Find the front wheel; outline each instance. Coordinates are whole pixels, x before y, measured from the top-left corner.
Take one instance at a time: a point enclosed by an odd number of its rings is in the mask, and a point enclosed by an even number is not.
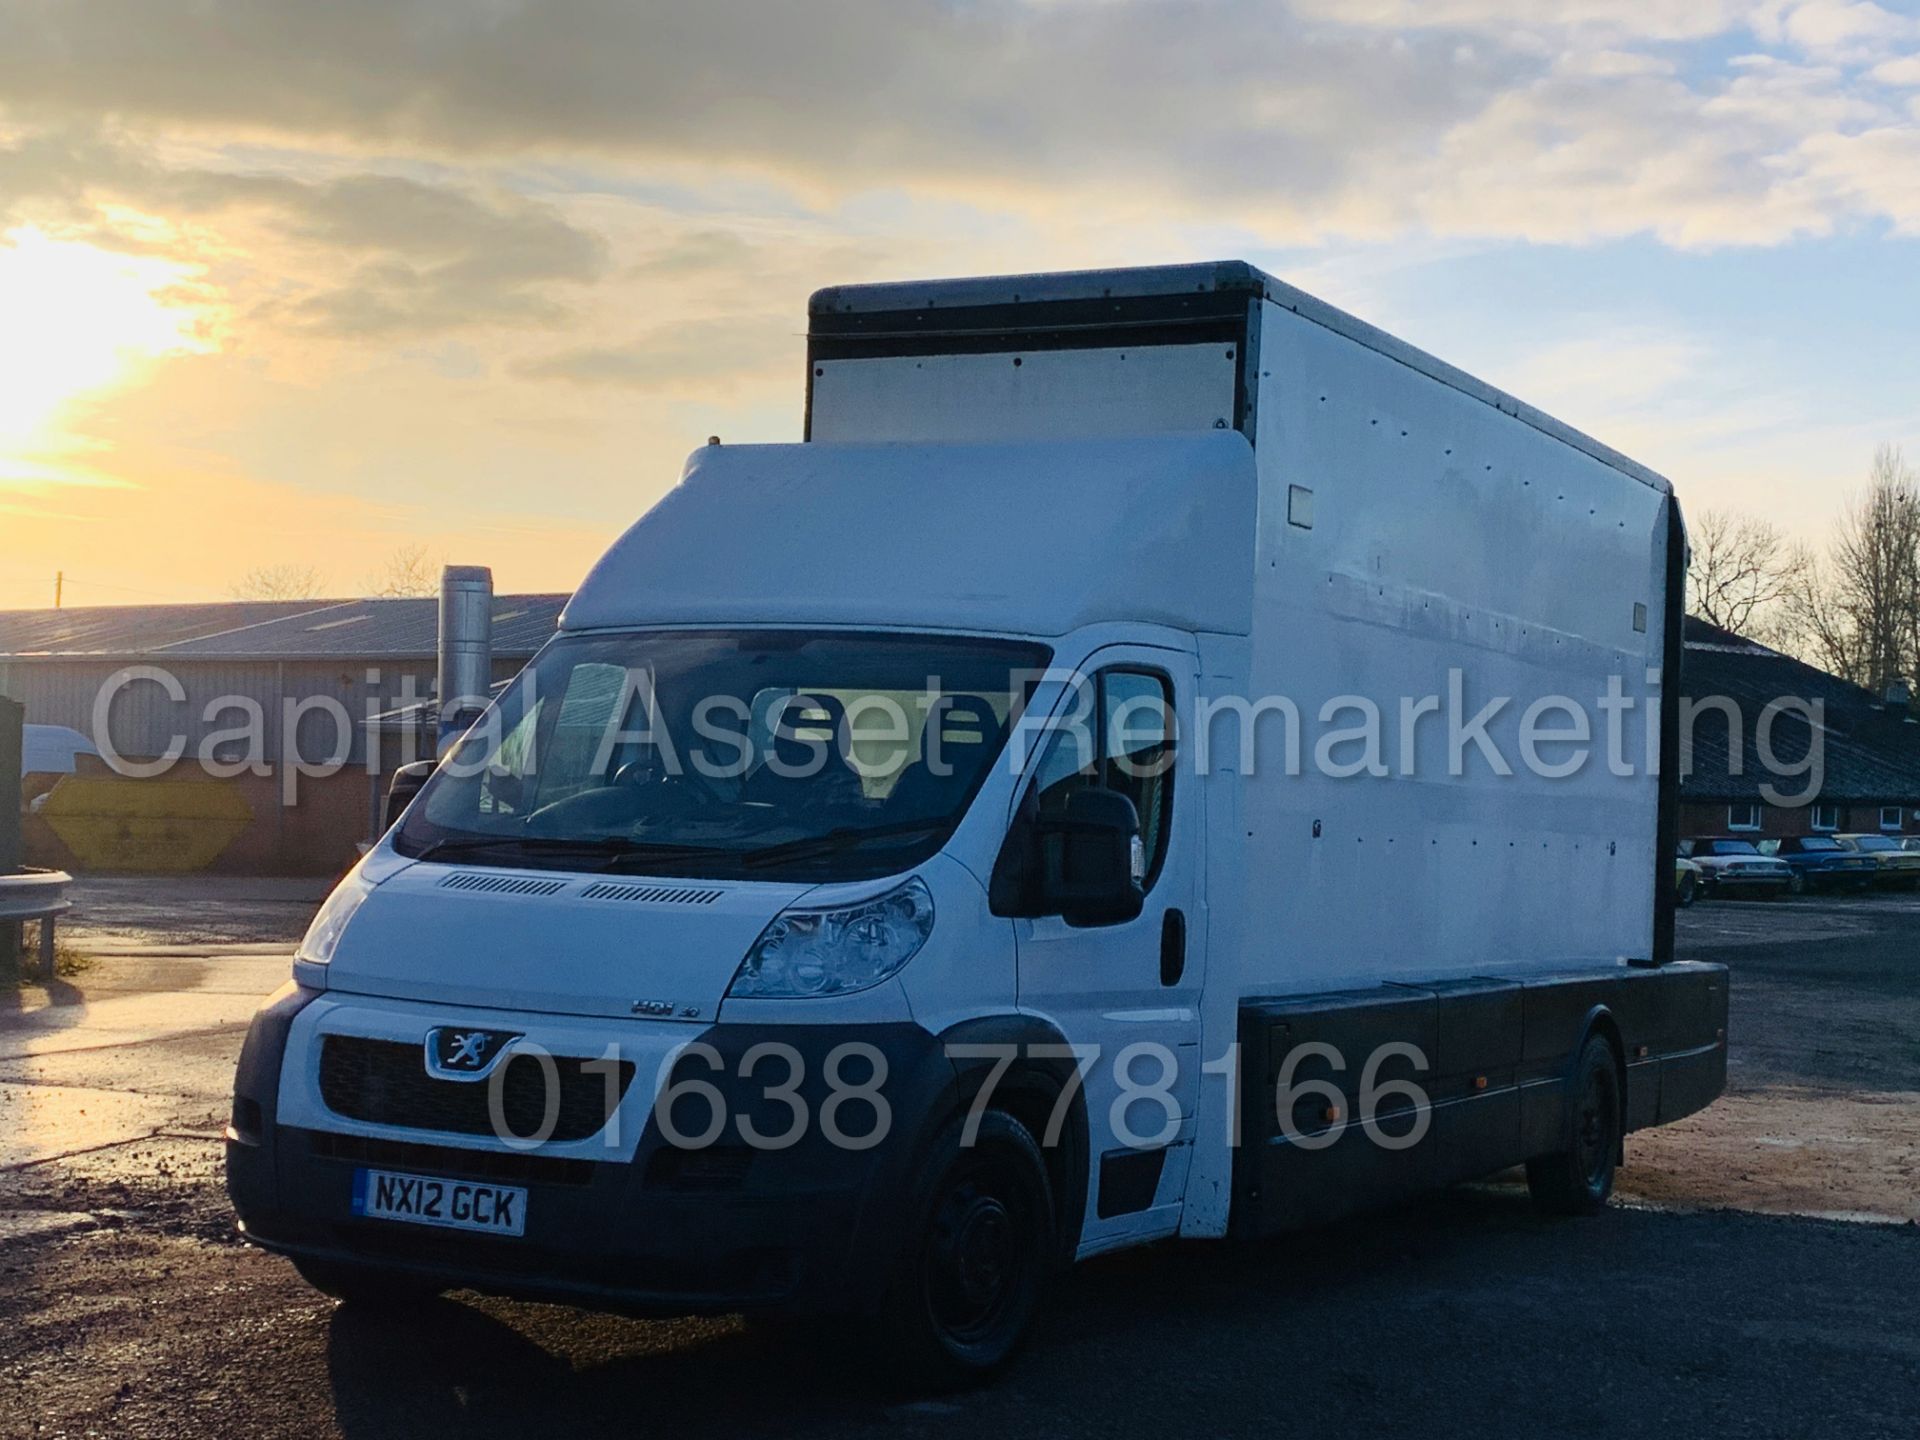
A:
[[[1529,1189],[1535,1208],[1544,1214],[1570,1216],[1595,1214],[1605,1207],[1611,1196],[1622,1135],[1622,1085],[1612,1050],[1605,1039],[1595,1034],[1585,1043],[1572,1076],[1566,1122],[1566,1148],[1561,1152],[1528,1160],[1526,1168]]]
[[[1698,897],[1698,883],[1696,877],[1690,873],[1681,878],[1676,898],[1676,904],[1681,908],[1691,907]]]
[[[962,1124],[956,1119],[940,1137],[928,1158],[909,1231],[880,1320],[882,1340],[901,1363],[900,1382],[912,1389],[946,1388],[983,1380],[1008,1364],[1027,1337],[1052,1254],[1052,1193],[1042,1153],[1028,1130],[1009,1114],[987,1111],[971,1146],[961,1146]]]
[[[1787,888],[1789,893],[1796,896],[1804,895],[1808,888],[1808,881],[1804,873],[1796,871],[1787,882]]]

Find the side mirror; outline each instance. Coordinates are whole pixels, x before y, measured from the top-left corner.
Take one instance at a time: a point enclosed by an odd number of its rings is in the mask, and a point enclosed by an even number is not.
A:
[[[436,764],[431,761],[417,761],[398,767],[392,776],[383,809],[382,820],[382,833],[390,830],[433,773]]]
[[[1136,810],[1131,800],[1112,790],[1092,788],[1071,793],[1062,814],[1041,816],[1036,819],[1040,876],[1037,888],[1040,913],[1057,913],[1072,926],[1096,926],[1122,923],[1138,917],[1144,905],[1144,852]]]

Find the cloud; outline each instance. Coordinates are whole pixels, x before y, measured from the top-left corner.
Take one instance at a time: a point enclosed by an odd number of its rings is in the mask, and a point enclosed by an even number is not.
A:
[[[66,233],[129,250],[178,247],[179,236],[163,225],[157,234],[137,221],[156,216],[176,226],[250,227],[253,247],[281,259],[268,308],[303,326],[343,334],[428,333],[479,323],[555,322],[568,313],[554,295],[555,286],[590,284],[608,269],[602,237],[570,222],[556,207],[495,186],[362,173],[320,177],[164,163],[152,147],[75,128],[29,134],[0,149],[0,223],[53,218]]]
[[[1876,48],[1890,42],[1920,34],[1920,22],[1912,17],[1893,14],[1868,0],[1806,0],[1787,11],[1779,25],[1789,40],[1813,53],[1869,54]]]
[[[589,284],[607,269],[606,247],[598,237],[569,223],[556,209],[505,193],[478,193],[388,176],[361,175],[295,189],[277,198],[278,223],[291,237],[369,258],[355,265],[345,283],[299,301],[297,313],[328,330],[361,334],[435,331],[480,322],[554,322],[567,316],[567,308],[551,296],[554,283]]]
[[[1889,218],[1896,233],[1920,237],[1920,127],[1883,128],[1850,135],[1827,134],[1809,139],[1799,152],[1806,169],[1809,189],[1837,208],[1848,208],[1867,202]]]
[[[348,165],[402,147],[474,173],[523,177],[552,162],[615,191],[638,176],[762,177],[807,207],[886,189],[1028,213],[1076,208],[1118,224],[1175,213],[1194,223],[1229,214],[1268,243],[1307,244],[1421,232],[1591,239],[1648,231],[1675,245],[1766,244],[1904,210],[1899,178],[1862,176],[1843,192],[1809,182],[1806,142],[1913,122],[1851,82],[1849,67],[1888,63],[1916,22],[1863,0],[1219,0],[1204,4],[1074,0],[842,0],[799,7],[733,0],[638,6],[623,0],[244,0],[162,8],[139,0],[75,0],[0,10],[0,93],[16,126],[95,124],[107,96],[111,122],[129,133],[266,142]],[[392,223],[394,262],[365,265],[341,289],[290,312],[326,327],[364,333],[456,324],[458,286],[476,284],[474,315],[535,322],[555,315],[550,282],[571,283],[592,269],[587,244],[499,194],[470,194],[474,250],[450,252],[461,202],[436,195],[386,195],[308,178],[312,203],[338,207],[340,219],[307,224],[304,236],[348,245]],[[1766,66],[1680,58],[1679,46],[1770,45]],[[1811,194],[1844,195],[1843,214],[1809,204]],[[699,265],[698,247],[656,263]],[[423,229],[443,248],[419,257]]]
[[[1320,19],[1399,30],[1412,28],[1469,31],[1503,30],[1563,40],[1575,38],[1591,42],[1700,40],[1746,26],[1775,7],[1766,0],[1296,0],[1295,10]]]
[[[1595,76],[1576,64],[1561,65],[1495,99],[1482,113],[1440,139],[1432,166],[1406,180],[1424,223],[1443,233],[1518,236],[1536,242],[1579,243],[1649,232],[1677,248],[1773,243],[1832,229],[1837,213],[1804,186],[1803,166],[1781,163],[1808,126],[1862,113],[1802,71],[1767,64],[1739,76],[1707,102],[1678,78],[1657,73]],[[1871,207],[1878,198],[1864,190],[1855,198]]]
[[[1886,61],[1874,67],[1871,73],[1872,77],[1884,84],[1898,86],[1920,86],[1920,54],[1913,54]]]
[[[954,5],[928,0],[852,0],[800,7],[717,0],[699,5],[635,6],[620,0],[471,4],[211,0],[168,15],[138,0],[84,0],[0,18],[0,90],[16,119],[65,123],[98,117],[104,95],[120,124],[295,137],[307,144],[423,148],[466,159],[565,154],[752,169],[821,187],[960,183],[979,189],[1146,182],[1159,191],[1205,198],[1239,190],[1251,174],[1308,202],[1376,146],[1406,144],[1471,114],[1527,61],[1457,47],[1449,37],[1399,37],[1302,18],[1259,0],[1223,0],[1200,11],[1167,4],[1035,7],[1013,0]]]
[[[623,344],[580,346],[516,364],[515,373],[526,378],[667,392],[684,388],[697,388],[701,394],[713,395],[716,384],[736,383],[746,377],[770,374],[788,366],[797,378],[805,353],[794,315],[721,317],[656,327]]]

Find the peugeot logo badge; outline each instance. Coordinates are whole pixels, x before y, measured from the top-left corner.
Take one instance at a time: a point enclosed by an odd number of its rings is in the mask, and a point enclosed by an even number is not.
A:
[[[431,1074],[448,1079],[479,1079],[489,1073],[520,1033],[464,1027],[441,1027],[428,1032],[425,1048],[427,1069]]]

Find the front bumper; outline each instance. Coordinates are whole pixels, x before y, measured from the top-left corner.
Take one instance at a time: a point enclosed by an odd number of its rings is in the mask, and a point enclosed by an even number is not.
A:
[[[1785,889],[1791,881],[1790,873],[1768,872],[1741,872],[1737,873],[1719,872],[1710,874],[1708,878],[1715,887],[1731,889]]]
[[[881,1289],[904,1232],[918,1142],[953,1088],[953,1070],[933,1036],[909,1023],[839,1026],[716,1025],[687,1035],[714,1047],[723,1062],[673,1072],[715,1085],[729,1123],[711,1145],[686,1149],[669,1142],[653,1115],[629,1152],[588,1160],[575,1145],[516,1151],[483,1138],[419,1131],[398,1138],[391,1128],[283,1123],[278,1088],[292,1015],[270,1006],[257,1018],[243,1057],[227,1146],[227,1184],[245,1239],[293,1257],[364,1263],[433,1279],[444,1286],[642,1314],[756,1312],[847,1313],[872,1309]],[[800,1094],[810,1116],[819,1117],[828,1098],[824,1057],[849,1039],[873,1046],[884,1058],[889,1121],[885,1140],[855,1151],[830,1142],[815,1123],[786,1149],[758,1149],[743,1143],[737,1117],[747,1116],[757,1134],[780,1137],[792,1126],[792,1110],[764,1093],[785,1078],[784,1067],[770,1061],[741,1081],[741,1056],[765,1040],[792,1047],[806,1064]],[[363,1167],[520,1186],[527,1191],[524,1236],[512,1238],[431,1228],[353,1214],[354,1172]],[[698,1113],[672,1113],[685,1136],[705,1131],[703,1099]],[[844,1132],[860,1130],[859,1105],[849,1102],[838,1114]]]
[[[1845,889],[1852,890],[1865,890],[1879,883],[1884,883],[1878,868],[1848,866],[1823,869],[1811,869],[1806,872],[1806,882],[1810,887],[1831,890]]]

